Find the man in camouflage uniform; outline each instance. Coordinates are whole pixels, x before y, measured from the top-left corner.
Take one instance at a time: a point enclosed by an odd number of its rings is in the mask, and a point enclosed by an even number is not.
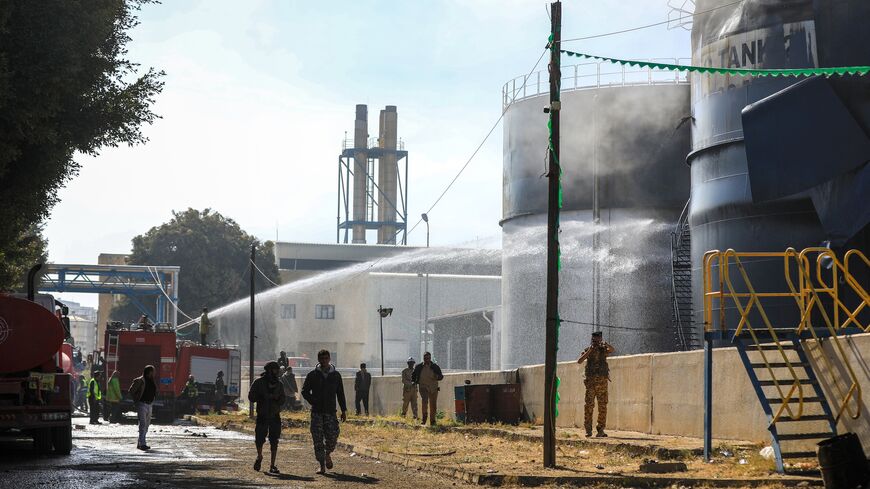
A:
[[[587,438],[592,436],[592,418],[595,401],[598,401],[597,437],[607,437],[604,429],[606,424],[608,395],[609,367],[606,360],[606,356],[616,351],[611,345],[603,341],[602,332],[593,332],[591,345],[583,351],[577,362],[581,364],[586,361],[584,382],[585,386],[584,424]]]
[[[303,397],[311,406],[311,414],[310,429],[313,441],[315,457],[319,464],[318,474],[325,474],[327,469],[333,469],[331,454],[336,448],[337,440],[340,433],[339,420],[346,421],[347,406],[341,376],[332,364],[330,352],[324,349],[318,352],[318,365],[306,377],[301,392]],[[337,415],[336,400],[341,411],[340,419]]]

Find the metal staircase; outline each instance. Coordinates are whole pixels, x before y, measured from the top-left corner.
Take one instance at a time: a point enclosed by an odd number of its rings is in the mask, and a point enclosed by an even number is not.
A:
[[[800,252],[790,249],[780,253],[760,252],[710,251],[705,254],[703,265],[705,352],[709,351],[713,340],[730,340],[736,349],[768,422],[777,469],[781,474],[790,468],[785,463],[798,459],[816,459],[815,443],[837,435],[837,422],[845,415],[858,420],[863,407],[862,389],[851,363],[849,352],[841,340],[844,336],[870,331],[870,295],[854,270],[854,265],[870,267],[870,260],[858,250],[851,250],[840,260],[830,249],[810,248]],[[788,290],[756,290],[742,261],[746,259],[782,260],[784,277]],[[780,304],[789,297],[795,301],[798,314],[793,325],[774,324],[764,306],[768,304]],[[705,451],[709,452],[711,436],[709,414],[705,414]],[[711,410],[711,399],[707,393],[706,409]],[[712,360],[705,355],[706,369]],[[853,262],[852,273],[849,268],[851,258]],[[711,381],[706,373],[705,384]]]
[[[780,331],[775,343],[756,343],[756,341],[773,341],[771,335],[756,334],[756,338],[745,334],[732,338],[742,362],[769,423],[768,428],[771,434],[771,445],[774,450],[777,470],[781,473],[785,472],[784,460],[789,459],[815,458],[815,452],[807,449],[809,442],[815,443],[837,435],[837,424],[828,402],[810,363],[800,339],[790,331]]]
[[[699,338],[694,330],[693,325],[691,246],[691,236],[688,215],[689,201],[687,203],[672,234],[671,252],[672,280],[671,296],[672,302],[672,325],[674,334],[675,346],[676,351],[686,351],[700,348]]]

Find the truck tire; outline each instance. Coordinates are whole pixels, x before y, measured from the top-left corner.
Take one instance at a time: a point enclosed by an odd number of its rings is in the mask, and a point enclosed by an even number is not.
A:
[[[51,453],[52,449],[52,428],[41,428],[33,431],[34,448],[38,453],[43,455]]]
[[[52,434],[54,450],[57,454],[66,455],[70,454],[72,447],[72,430],[71,426],[58,427],[52,428]]]

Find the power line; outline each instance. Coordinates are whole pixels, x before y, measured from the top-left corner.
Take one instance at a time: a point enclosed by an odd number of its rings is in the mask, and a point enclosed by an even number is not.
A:
[[[604,327],[612,329],[624,330],[635,331],[648,331],[652,328],[637,328],[622,326],[611,325],[607,324],[586,322],[569,320],[565,319],[558,320],[563,323],[566,323],[591,326],[601,328],[599,327]]]
[[[525,86],[528,80],[539,64],[549,49],[545,48],[532,68],[524,78],[522,86],[515,92],[510,102],[506,105],[498,118],[492,126],[486,135],[465,163],[435,201],[425,213],[430,214],[433,208],[439,203],[475,157],[502,120],[507,110],[516,99],[517,95]],[[418,226],[423,221],[421,217],[407,233],[409,236]]]
[[[250,264],[258,271],[261,276],[275,287],[279,286],[279,284],[278,284],[273,281],[258,267],[254,261],[249,259]]]
[[[739,0],[734,2],[705,10],[704,11],[696,12],[691,15],[678,17],[673,19],[631,28],[605,33],[581,37],[565,39],[562,39],[561,42],[579,41],[593,39],[627,33],[668,24],[672,22],[693,18],[694,16],[703,14],[742,3],[745,0]]]
[[[159,289],[162,293],[168,300],[171,305],[179,312],[190,320],[194,320],[194,318],[190,316],[180,309],[172,298],[168,295],[163,287],[162,283],[160,282],[156,267],[152,267],[147,267],[147,269],[151,275]],[[152,272],[152,268],[155,270]],[[174,285],[177,286],[177,284]]]

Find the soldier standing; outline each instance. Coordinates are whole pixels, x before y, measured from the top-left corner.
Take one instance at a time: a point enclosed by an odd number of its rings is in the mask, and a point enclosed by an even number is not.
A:
[[[415,363],[414,357],[409,357],[407,361],[407,368],[402,371],[403,401],[401,414],[403,418],[406,416],[409,403],[411,406],[414,421],[418,418],[417,397],[417,388],[413,381],[413,375]]]
[[[591,345],[584,350],[576,363],[581,364],[586,360],[584,384],[585,388],[584,424],[587,438],[592,436],[592,418],[595,400],[598,404],[597,431],[596,437],[607,437],[604,429],[606,424],[608,395],[609,367],[606,360],[607,356],[615,351],[613,346],[603,341],[603,336],[600,331],[592,333]]]
[[[431,360],[431,353],[425,352],[423,356],[423,363],[416,366],[412,375],[412,381],[419,386],[422,407],[422,425],[425,425],[427,421],[427,414],[431,426],[436,426],[437,406],[437,400],[439,388],[438,384],[444,377],[439,366]]]

